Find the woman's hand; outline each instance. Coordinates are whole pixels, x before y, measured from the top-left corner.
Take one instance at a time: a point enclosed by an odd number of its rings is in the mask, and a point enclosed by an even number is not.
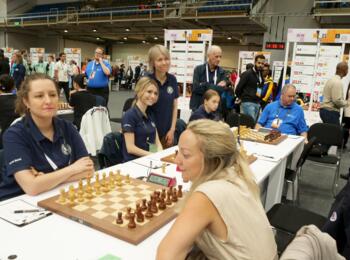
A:
[[[84,173],[87,175],[90,173],[93,174],[94,170],[94,164],[92,160],[88,157],[83,157],[81,158],[73,163],[73,164],[69,166],[73,174],[72,175]]]
[[[165,139],[167,147],[169,147],[173,145],[174,141],[174,136],[175,130],[170,129],[167,133],[165,137]]]

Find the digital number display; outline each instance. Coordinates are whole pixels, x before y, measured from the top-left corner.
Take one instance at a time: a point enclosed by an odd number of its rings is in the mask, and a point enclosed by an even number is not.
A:
[[[148,181],[158,184],[165,186],[168,186],[169,182],[169,179],[167,178],[156,175],[151,174],[149,177]]]
[[[265,49],[273,49],[284,50],[285,48],[285,43],[283,42],[266,42],[265,45]]]

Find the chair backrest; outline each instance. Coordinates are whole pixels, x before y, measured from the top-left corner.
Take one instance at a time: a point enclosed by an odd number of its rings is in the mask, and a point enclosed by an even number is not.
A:
[[[133,96],[132,98],[128,98],[124,103],[122,113],[123,114],[129,109],[130,109],[135,98]]]
[[[343,142],[343,131],[341,126],[327,123],[316,123],[311,126],[308,132],[308,137],[309,141],[312,137],[317,137],[316,143],[319,144],[330,145],[341,146]]]
[[[3,171],[4,161],[4,157],[3,153],[4,153],[3,149],[0,149],[0,183],[2,182],[3,176],[2,178]]]
[[[300,259],[305,260],[326,260],[330,259],[335,260],[340,260],[345,259],[338,253],[336,244],[334,240],[331,236],[326,233],[320,231],[316,226],[312,225],[307,225],[309,226],[304,226],[297,232],[296,236],[293,240],[288,246],[283,253],[280,258],[280,260]]]
[[[101,149],[103,143],[103,139],[105,135],[111,132],[111,127],[109,119],[108,111],[106,107],[100,107],[94,107],[87,111],[82,118],[80,130],[79,132],[81,136],[88,151],[88,153],[95,157],[96,151]]]
[[[310,153],[317,140],[318,139],[314,136],[309,139],[307,144],[304,147],[303,152],[302,152],[300,157],[297,163],[297,168],[302,167],[302,166],[306,160],[306,159]]]
[[[113,132],[109,133],[104,137],[102,146],[98,154],[98,157],[101,169],[107,167],[115,165],[123,162],[122,146],[122,142],[123,134],[119,132]]]
[[[250,128],[254,128],[255,126],[255,122],[253,118],[251,116],[243,114],[239,114],[233,111],[231,111],[228,115],[226,119],[226,123],[231,127],[236,127],[239,125],[241,125],[246,126]]]

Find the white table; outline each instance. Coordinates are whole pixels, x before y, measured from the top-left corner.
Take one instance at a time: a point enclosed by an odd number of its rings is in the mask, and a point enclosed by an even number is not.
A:
[[[16,254],[18,259],[53,260],[95,260],[109,253],[124,259],[155,259],[157,246],[173,224],[173,220],[155,233],[136,246],[128,243],[96,230],[78,223],[56,214],[53,215],[23,227],[18,227],[8,223],[0,218],[0,259],[5,259],[12,254]],[[280,159],[272,161],[265,160],[261,157],[250,166],[259,184],[268,178],[267,198],[265,204],[266,211],[275,203],[280,202],[283,183],[284,173],[288,155],[293,154],[296,156],[302,148],[303,138],[289,138],[278,146],[250,143],[252,142],[244,142],[244,145],[248,151],[257,151],[261,154],[279,156]],[[121,169],[121,174],[128,174],[132,177],[146,176],[149,171],[149,159],[160,162],[160,158],[173,153],[176,147],[173,147],[158,153],[126,163],[115,166],[101,171],[109,172],[111,170]],[[20,198],[35,205],[39,201],[58,194],[60,188],[69,184],[59,186],[53,190],[34,197],[26,195],[11,199],[14,200]],[[181,173],[176,172],[176,166],[172,164],[167,166],[167,176],[176,177],[178,184],[182,184]],[[157,169],[153,169],[152,172],[161,173],[161,168]],[[184,184],[184,190],[189,189],[189,184]]]

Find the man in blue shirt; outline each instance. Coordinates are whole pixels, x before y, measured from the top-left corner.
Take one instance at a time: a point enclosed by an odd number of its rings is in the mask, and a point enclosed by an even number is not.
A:
[[[54,118],[53,124],[54,124],[55,133],[52,142],[43,135],[35,124],[31,116],[27,115],[24,118],[9,128],[4,135],[4,146],[9,148],[4,150],[3,182],[0,185],[0,201],[24,193],[22,189],[15,180],[14,176],[17,172],[28,169],[32,169],[33,173],[47,173],[52,172],[54,167],[60,169],[72,164],[80,158],[88,156],[84,143],[76,130],[72,124],[58,118]]]
[[[95,51],[95,59],[89,62],[87,65],[85,72],[88,81],[87,85],[87,89],[91,94],[102,96],[106,102],[106,106],[108,105],[109,93],[109,76],[112,70],[110,65],[107,60],[103,60],[104,51],[101,47],[97,47]]]
[[[277,129],[282,133],[287,134],[300,135],[306,138],[307,134],[308,128],[305,121],[303,109],[295,102],[296,92],[296,87],[290,84],[287,84],[282,88],[280,100],[273,102],[266,106],[261,115],[255,128],[258,129],[262,127]]]

